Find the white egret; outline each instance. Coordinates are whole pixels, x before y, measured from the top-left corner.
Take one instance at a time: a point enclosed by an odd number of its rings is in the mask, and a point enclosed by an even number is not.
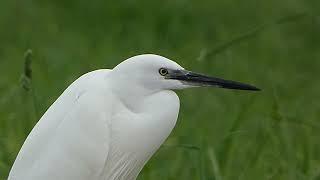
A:
[[[51,106],[35,126],[24,143],[14,163],[9,175],[9,180],[128,180],[135,179],[145,164],[165,140],[175,125],[179,110],[179,98],[172,90],[192,87],[207,86],[245,90],[259,90],[255,87],[250,85],[194,73],[186,70],[172,60],[156,55],[146,54],[133,57],[124,61],[111,70],[105,69],[95,71],[85,74],[71,84]]]

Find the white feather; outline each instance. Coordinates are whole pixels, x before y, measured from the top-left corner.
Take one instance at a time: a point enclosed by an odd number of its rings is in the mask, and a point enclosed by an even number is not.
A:
[[[9,180],[126,180],[135,179],[145,164],[170,134],[177,120],[179,108],[179,100],[176,94],[168,89],[183,86],[181,82],[172,80],[165,80],[158,72],[159,68],[166,67],[173,69],[182,69],[178,64],[165,58],[154,55],[143,55],[128,59],[111,70],[99,70],[84,75],[70,85],[41,118],[25,141],[16,159],[9,175]]]

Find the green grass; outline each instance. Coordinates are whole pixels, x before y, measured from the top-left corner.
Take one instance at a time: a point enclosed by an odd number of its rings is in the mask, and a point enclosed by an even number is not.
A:
[[[2,0],[0,8],[0,179],[6,179],[11,166],[24,140],[38,119],[69,84],[82,74],[95,69],[104,68],[111,68],[128,57],[143,53],[154,53],[169,57],[188,69],[239,81],[248,82],[264,90],[257,93],[205,88],[179,91],[181,106],[178,124],[165,144],[146,165],[138,179],[143,180],[171,179],[232,180],[268,179],[281,180],[320,179],[320,80],[320,1],[312,0],[300,0],[240,1],[232,0],[218,1],[206,0],[202,1],[188,0],[141,1],[125,0],[110,2],[99,0],[88,1],[82,0],[75,1],[49,0],[18,1]],[[24,73],[25,54],[28,49],[32,49],[32,79]]]

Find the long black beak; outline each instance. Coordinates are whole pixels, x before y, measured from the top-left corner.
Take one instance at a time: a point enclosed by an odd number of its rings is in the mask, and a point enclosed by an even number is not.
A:
[[[221,88],[232,89],[242,90],[259,91],[260,89],[251,85],[233,81],[229,80],[226,80],[214,77],[210,77],[205,75],[200,74],[185,70],[169,70],[167,75],[164,77],[167,79],[172,79],[179,80],[183,83],[193,86],[212,86]]]

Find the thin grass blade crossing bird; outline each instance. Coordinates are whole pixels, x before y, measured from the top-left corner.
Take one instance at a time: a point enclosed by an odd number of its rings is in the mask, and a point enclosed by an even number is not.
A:
[[[72,83],[50,107],[35,126],[25,141],[13,165],[8,180],[134,180],[145,164],[166,139],[174,127],[178,116],[180,103],[178,97],[173,90],[205,86],[233,89],[258,91],[256,87],[246,84],[203,75],[186,70],[175,62],[157,55],[147,54],[132,57],[124,61],[112,69],[102,69],[87,73]]]

